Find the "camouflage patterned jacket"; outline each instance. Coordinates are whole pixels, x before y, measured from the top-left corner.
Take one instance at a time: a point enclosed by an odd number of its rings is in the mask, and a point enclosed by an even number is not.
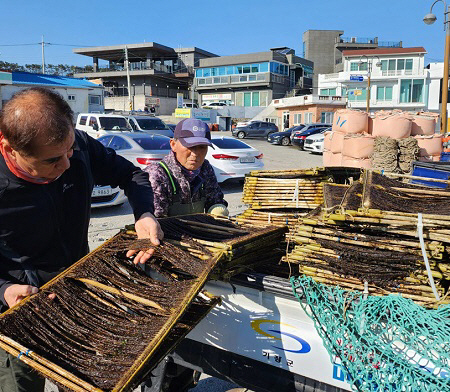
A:
[[[226,207],[228,204],[224,199],[223,193],[219,186],[213,168],[206,159],[200,169],[199,173],[193,180],[189,181],[183,170],[182,166],[178,163],[172,150],[170,154],[164,157],[163,161],[168,167],[171,173],[183,204],[192,203],[201,199],[202,195],[206,196],[205,211],[215,204],[224,204]],[[154,216],[159,217],[168,216],[169,207],[173,204],[173,190],[168,175],[162,166],[158,163],[151,163],[144,170],[149,173],[149,178],[154,194]]]

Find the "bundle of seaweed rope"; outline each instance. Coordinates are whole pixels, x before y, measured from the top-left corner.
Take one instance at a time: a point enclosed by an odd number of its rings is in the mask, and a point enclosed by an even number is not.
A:
[[[197,324],[218,301],[195,297],[219,258],[213,256],[203,261],[165,241],[157,247],[148,267],[155,272],[149,276],[124,255],[128,249],[147,250],[151,245],[148,240],[137,240],[135,235],[123,232],[42,287],[41,291],[3,314],[0,319],[0,347],[15,355],[17,351],[24,353],[18,356],[44,375],[53,379],[60,385],[78,391],[107,391],[117,388],[125,390],[137,384],[162,358],[167,351],[161,349],[164,341],[167,350]],[[175,336],[169,337],[171,329],[175,331]],[[191,308],[189,304],[194,300],[195,305]],[[50,293],[55,295],[54,299],[49,298]],[[149,355],[156,352],[160,353],[154,356]]]
[[[412,171],[412,163],[418,159],[419,153],[419,148],[417,140],[411,136],[410,137],[398,140],[398,164],[399,168],[402,173],[408,173]]]
[[[355,289],[364,289],[364,282],[369,282],[368,291],[375,294],[383,294],[397,292],[422,304],[433,306],[449,302],[447,295],[450,287],[450,209],[446,201],[450,195],[450,191],[433,189],[400,182],[367,170],[359,180],[350,186],[341,186],[328,183],[324,188],[325,207],[315,210],[305,218],[300,219],[298,224],[286,237],[295,246],[283,260],[299,265],[300,272],[312,277],[319,282]],[[423,229],[424,251],[416,235],[419,223],[418,213]],[[440,296],[438,300],[430,284],[430,273]],[[425,255],[429,263],[429,274],[424,259]]]
[[[238,225],[228,220],[203,214],[194,214],[173,218],[164,218],[159,220],[166,240],[200,258],[208,257],[202,249],[196,249],[192,244],[201,245],[206,251],[224,256],[213,272],[215,278],[227,279],[236,274],[243,271],[251,271],[255,266],[269,262],[279,262],[282,252],[281,246],[286,228],[268,224],[261,227],[246,224]]]
[[[397,140],[387,137],[375,137],[374,150],[371,158],[372,164],[372,168],[375,170],[383,170],[391,172],[396,172],[398,169],[397,154],[398,156],[398,144]]]

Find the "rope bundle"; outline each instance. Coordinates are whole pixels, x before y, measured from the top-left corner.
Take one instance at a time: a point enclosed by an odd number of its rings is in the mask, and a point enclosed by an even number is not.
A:
[[[401,172],[405,173],[409,173],[411,170],[413,161],[417,160],[419,153],[419,148],[417,140],[413,137],[409,137],[407,138],[398,140],[399,153],[398,156],[398,164]]]
[[[398,164],[397,160],[398,150],[398,144],[397,140],[387,137],[376,137],[375,139],[374,150],[372,156],[372,168],[375,170],[382,170],[390,172],[398,172]]]

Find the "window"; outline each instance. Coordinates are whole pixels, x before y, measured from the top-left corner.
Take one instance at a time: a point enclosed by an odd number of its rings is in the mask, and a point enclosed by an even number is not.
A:
[[[235,102],[236,106],[243,106],[243,93],[241,92],[237,92],[235,95]]]
[[[219,138],[217,139],[213,139],[212,142],[214,145],[221,149],[244,149],[251,148],[251,146],[247,145],[247,144],[240,141],[241,140],[224,138],[223,139]]]
[[[293,119],[294,117],[294,125],[295,125],[301,124],[301,113],[295,113]]]
[[[121,137],[117,136],[114,136],[109,145],[109,147],[115,150],[118,150],[131,149],[131,145],[127,142]]]
[[[260,106],[268,106],[268,92],[266,91],[261,91],[260,94]]]
[[[390,70],[391,71],[396,69],[396,60],[394,59],[392,59],[388,61],[388,70]]]
[[[336,96],[336,88],[331,88],[333,89],[320,89],[320,95],[329,96]]]
[[[68,95],[68,101],[75,101],[76,99],[75,100],[75,95]]]
[[[313,122],[312,119],[312,114],[314,113],[310,112],[306,112],[304,115],[304,123],[307,124],[311,124]]]
[[[413,60],[411,59],[407,59],[405,64],[406,66],[405,65],[405,70],[412,70],[413,66]]]
[[[219,67],[219,75],[224,75],[226,74],[226,70],[225,67]]]
[[[196,77],[198,78],[203,76],[203,69],[197,69],[196,72]]]
[[[94,127],[92,126],[96,125],[98,126],[97,119],[95,117],[90,117],[89,122],[89,126]]]
[[[204,69],[203,70],[203,77],[207,77],[211,76],[211,70],[210,68],[206,68]]]
[[[403,59],[398,59],[397,62],[397,70],[403,70],[405,67],[405,60]]]
[[[226,74],[229,75],[233,74],[235,73],[234,66],[227,66],[226,69]]]
[[[377,95],[376,97],[378,101],[391,101],[392,99],[392,95],[393,87],[391,86],[385,86],[387,87],[382,86],[378,86],[377,89]]]
[[[244,95],[244,106],[249,107],[251,106],[251,93],[249,92],[245,92]]]
[[[88,116],[81,116],[79,123],[81,125],[86,125],[87,117]]]
[[[349,89],[348,92],[348,100],[351,101],[366,101],[367,97],[367,93],[365,88],[361,89]]]
[[[415,79],[405,79],[401,80],[400,89],[400,103],[409,103],[414,102],[418,103],[419,102],[423,103],[423,99],[424,81],[423,79],[413,80]]]
[[[322,112],[321,115],[321,122],[324,123],[332,124],[333,122],[333,118],[334,112]]]
[[[106,147],[108,147],[109,144],[112,138],[112,136],[103,136],[105,137],[101,137],[97,140],[101,143]]]
[[[89,104],[101,105],[101,96],[99,95],[89,95]]]
[[[251,67],[251,71],[252,73],[256,73],[259,72],[259,64],[252,64]]]
[[[267,63],[261,63],[259,66],[259,72],[268,72],[269,70],[269,63],[265,62]]]
[[[211,68],[211,76],[215,76],[218,75],[218,69],[216,68]]]
[[[170,145],[168,137],[153,135],[152,137],[148,137],[147,135],[143,136],[133,137],[133,140],[138,144],[145,150],[170,150]]]
[[[361,62],[361,64],[358,60],[358,62],[351,62],[350,65],[350,71],[367,71],[367,62]]]
[[[253,107],[260,106],[259,103],[259,92],[252,92],[252,105]]]

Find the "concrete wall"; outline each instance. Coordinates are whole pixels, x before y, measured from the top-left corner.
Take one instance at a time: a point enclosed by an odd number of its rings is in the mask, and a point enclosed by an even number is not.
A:
[[[335,48],[336,38],[345,32],[341,30],[307,30],[303,35],[303,40],[305,47],[305,57],[306,59],[314,62],[313,95],[318,93],[317,86],[317,82],[318,74],[334,73],[335,57]]]
[[[229,106],[229,107],[222,109],[218,109],[217,112],[217,116],[229,116],[232,118],[246,118],[250,119],[254,117],[263,110],[266,108],[262,107],[253,107],[233,106]]]
[[[128,101],[128,95],[123,97],[105,97],[104,102],[105,110],[112,110],[127,111],[129,110]],[[156,107],[156,115],[171,115],[175,111],[177,104],[176,98],[166,97],[158,97],[160,101],[160,105]],[[145,106],[145,99],[144,95],[135,95],[134,98],[134,110],[144,110]]]

